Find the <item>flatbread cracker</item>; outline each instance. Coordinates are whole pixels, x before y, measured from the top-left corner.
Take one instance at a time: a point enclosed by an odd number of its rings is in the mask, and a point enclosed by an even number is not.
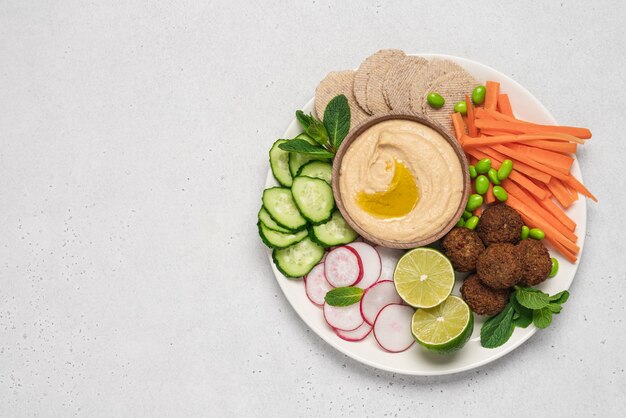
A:
[[[430,92],[429,87],[435,80],[444,75],[453,72],[460,72],[464,73],[468,76],[470,76],[466,70],[458,64],[450,60],[434,59],[429,61],[427,68],[416,79],[409,92],[410,102],[411,109],[415,112],[423,113],[422,105],[424,97]]]
[[[323,118],[324,111],[328,102],[338,95],[343,94],[347,97],[351,113],[351,122],[350,126],[351,130],[370,116],[360,108],[356,101],[353,92],[353,85],[356,71],[351,70],[339,71],[329,73],[319,84],[316,89],[315,100],[315,111],[319,119]]]
[[[354,80],[354,97],[361,108],[367,113],[372,114],[367,104],[367,85],[370,73],[371,73],[372,69],[378,62],[387,58],[399,55],[404,55],[403,51],[392,49],[387,49],[385,50],[381,50],[366,58],[361,64],[356,72]]]
[[[383,84],[387,73],[404,58],[406,57],[405,53],[401,51],[397,51],[392,54],[391,53],[376,62],[372,67],[368,78],[366,91],[367,107],[372,114],[387,113],[392,109],[386,103],[383,93]]]
[[[464,100],[466,95],[471,96],[473,89],[480,83],[465,71],[456,71],[442,75],[432,82],[428,87],[428,91],[434,91],[438,93],[445,99],[445,103],[443,107],[439,109],[435,109],[429,105],[426,99],[427,93],[422,100],[422,112],[428,117],[438,123],[452,135],[454,134],[453,127],[450,115],[454,112],[454,105],[458,102]]]
[[[387,104],[393,111],[411,111],[410,100],[410,89],[414,84],[422,82],[429,61],[421,57],[413,56],[406,56],[392,67],[386,74],[383,84],[383,94]]]

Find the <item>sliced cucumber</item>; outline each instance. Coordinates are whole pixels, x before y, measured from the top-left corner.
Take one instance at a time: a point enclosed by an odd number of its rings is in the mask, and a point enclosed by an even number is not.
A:
[[[313,241],[325,247],[334,246],[350,243],[356,239],[358,235],[348,224],[342,216],[340,212],[337,210],[334,211],[330,220],[324,224],[313,226],[310,230],[310,236]]]
[[[279,249],[285,248],[302,240],[307,237],[308,233],[304,230],[294,233],[282,233],[270,229],[261,222],[258,222],[258,226],[259,234],[263,242],[269,247]]]
[[[290,153],[279,148],[280,144],[287,142],[285,139],[276,140],[269,152],[270,166],[273,174],[276,179],[282,186],[291,187],[293,179],[289,167]]]
[[[263,223],[267,228],[277,232],[288,233],[293,232],[278,225],[271,217],[264,207],[261,208],[258,214],[258,221]]]
[[[321,161],[311,161],[301,167],[296,176],[306,176],[321,179],[325,181],[329,184],[331,183],[332,169],[332,165],[329,163]]]
[[[264,190],[262,200],[264,207],[273,220],[280,226],[294,232],[300,231],[306,227],[307,221],[300,213],[295,203],[290,189],[277,187]]]
[[[292,189],[293,199],[302,216],[312,223],[316,225],[324,223],[331,218],[335,203],[331,187],[324,180],[303,176],[299,176],[294,179]]]
[[[289,167],[291,175],[295,177],[301,167],[311,161],[321,161],[328,162],[331,160],[327,158],[321,158],[309,155],[291,152],[289,159]],[[295,137],[294,139],[302,139],[312,144],[317,144],[313,139],[306,134],[302,133]]]
[[[324,249],[309,238],[306,238],[301,241],[284,249],[275,249],[272,254],[275,265],[282,274],[289,278],[299,278],[309,273],[314,266],[321,260],[324,254]]]

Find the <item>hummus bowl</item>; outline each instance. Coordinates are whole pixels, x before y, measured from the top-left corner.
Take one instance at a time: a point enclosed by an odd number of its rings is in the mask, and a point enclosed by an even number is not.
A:
[[[470,192],[470,179],[467,160],[459,143],[434,122],[423,116],[407,114],[390,113],[369,118],[349,133],[334,157],[332,182],[334,196],[338,208],[349,225],[360,235],[369,241],[388,248],[405,249],[428,245],[442,238],[460,220]]]

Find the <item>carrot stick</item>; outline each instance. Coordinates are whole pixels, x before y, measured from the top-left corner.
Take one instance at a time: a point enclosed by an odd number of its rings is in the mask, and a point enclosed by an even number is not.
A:
[[[515,117],[514,116],[508,94],[500,94],[498,95],[497,104],[497,108],[499,112],[508,116],[513,117]]]
[[[567,208],[571,206],[574,201],[572,200],[571,196],[564,186],[562,182],[557,179],[553,178],[547,185],[548,188],[555,198],[561,205],[562,207]]]
[[[487,205],[488,204],[491,204],[495,202],[496,200],[494,195],[493,194],[493,185],[490,181],[488,190],[485,196]]]
[[[519,134],[521,135],[507,134],[509,135],[487,136],[481,136],[476,138],[472,138],[467,142],[469,146],[475,145],[476,146],[516,142],[523,142],[541,140],[549,140],[559,142],[569,142],[569,140],[564,138],[559,137],[546,134]],[[579,140],[582,144],[582,140]]]
[[[574,176],[570,174],[566,179],[565,182],[571,187],[575,190],[597,203],[598,201],[596,197],[579,181]]]
[[[571,230],[574,231],[576,227],[576,223],[572,219],[567,216],[563,210],[548,197],[548,198],[542,200],[538,200],[538,203],[545,209],[551,213],[565,226]]]
[[[478,207],[478,208],[474,210],[473,215],[478,216],[480,217],[482,213],[482,206]]]
[[[490,81],[486,81],[486,92],[484,105],[485,109],[496,110],[498,100],[500,84],[498,82]]]
[[[547,174],[527,165],[515,159],[510,159],[513,161],[515,170],[529,177],[537,180],[543,183],[548,183],[552,177]],[[495,163],[494,168],[499,168],[499,165],[508,157],[490,147],[478,147],[477,149],[485,156],[480,158],[490,158]],[[471,154],[468,148],[464,151]]]
[[[510,134],[512,133],[508,132],[495,130],[488,129],[484,129],[486,130],[481,130],[481,134],[489,136],[512,135]]]
[[[558,252],[562,255],[569,261],[572,263],[576,263],[577,259],[577,257],[574,253],[570,251],[557,241],[548,236],[546,236],[546,240],[552,244]]]
[[[458,141],[461,141],[465,133],[465,124],[464,122],[461,114],[457,112],[455,112],[451,115],[453,126],[454,126],[455,136]]]
[[[565,126],[542,125],[520,122],[518,121],[514,122],[498,120],[476,119],[475,122],[475,126],[480,129],[491,129],[505,131],[513,133],[561,133],[577,137],[581,139],[587,139],[591,138],[591,132],[585,128],[581,128]]]
[[[512,143],[507,145],[512,149],[517,151],[536,161],[563,173],[564,174],[569,174],[571,167],[574,161],[572,157],[564,155],[560,153],[554,152],[532,147],[529,147],[525,145]]]
[[[566,227],[553,215],[545,209],[531,196],[514,183],[511,181],[504,181],[503,186],[508,193],[518,199],[532,209],[536,214],[549,223],[565,237],[573,242],[577,242],[577,236],[571,230]]]
[[[470,96],[466,95],[467,113],[467,125],[469,134],[472,138],[478,136],[478,131],[475,125],[475,121],[474,108],[472,102],[469,97]]]
[[[573,202],[579,199],[579,193],[574,189],[567,183],[566,182],[562,184],[564,184],[565,188],[568,192]]]
[[[543,164],[539,163],[534,160],[529,158],[522,154],[504,145],[494,145],[493,148],[497,151],[510,157],[520,161],[528,165],[553,177],[564,180],[567,179],[568,175],[555,170]]]
[[[524,141],[524,144],[535,147],[562,153],[571,154],[575,154],[577,149],[577,144],[545,140],[534,140],[530,141]],[[480,132],[484,133],[487,131],[482,131]]]
[[[547,195],[546,191],[542,188],[541,188],[536,185],[525,176],[514,169],[509,176],[510,179],[528,191],[539,199],[546,199]]]

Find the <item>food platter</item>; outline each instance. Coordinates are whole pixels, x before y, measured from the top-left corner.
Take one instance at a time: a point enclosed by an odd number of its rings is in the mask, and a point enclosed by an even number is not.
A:
[[[463,349],[451,355],[443,356],[422,350],[416,344],[406,351],[399,353],[389,353],[381,350],[374,338],[368,338],[358,343],[342,340],[326,323],[319,307],[311,303],[308,299],[301,280],[289,280],[280,273],[272,261],[271,249],[267,252],[278,284],[289,302],[308,327],[335,349],[360,362],[383,370],[410,375],[440,375],[461,372],[485,365],[509,353],[529,339],[538,329],[532,324],[527,328],[516,328],[511,338],[502,346],[490,349],[482,347],[480,341],[480,327],[486,318],[476,315],[474,331],[470,340]],[[483,64],[464,58],[435,54],[418,54],[427,59],[438,58],[450,60],[462,66],[478,80],[493,80],[500,83],[502,91],[508,94],[518,116],[522,119],[542,124],[556,124],[555,120],[545,107],[527,90],[509,77]],[[557,276],[540,284],[537,288],[551,294],[568,289],[573,281],[578,265],[567,261],[547,244],[551,254],[559,260],[560,270]],[[586,199],[578,199],[567,211],[567,215],[577,224],[578,244],[582,254],[586,224]],[[284,133],[283,138],[293,138],[302,131],[295,118]],[[572,175],[582,181],[580,167],[575,160],[571,170]],[[314,113],[314,98],[301,108],[306,113]],[[267,177],[266,188],[278,185],[270,170]],[[462,275],[457,274],[457,282],[452,294],[458,296]]]

